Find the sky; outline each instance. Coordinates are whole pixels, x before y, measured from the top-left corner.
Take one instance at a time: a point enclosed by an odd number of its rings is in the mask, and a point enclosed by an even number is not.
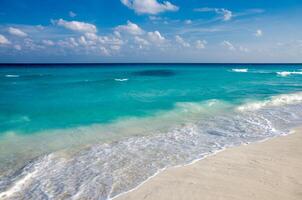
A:
[[[302,0],[255,0],[251,1],[235,0],[106,0],[0,0],[0,63],[32,62],[47,63],[108,62],[194,62],[205,63],[212,62],[217,63],[232,62],[247,63],[284,62],[289,63],[302,62]]]

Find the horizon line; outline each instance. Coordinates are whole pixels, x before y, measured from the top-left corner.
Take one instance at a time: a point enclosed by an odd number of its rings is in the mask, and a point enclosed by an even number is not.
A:
[[[262,62],[225,62],[227,63],[221,62],[145,62],[147,63],[141,62],[73,62],[62,62],[57,63],[53,62],[44,62],[46,63],[40,62],[36,62],[30,63],[32,62],[27,62],[21,63],[23,62],[19,62],[15,63],[0,63],[0,66],[5,65],[84,65],[82,64],[91,65],[138,65],[142,64],[149,65],[167,65],[172,64],[181,65],[185,64],[194,65],[215,65],[224,64],[228,65],[237,64],[260,65],[273,65],[271,64],[279,65],[283,65],[290,64],[297,65],[302,64],[302,62]]]

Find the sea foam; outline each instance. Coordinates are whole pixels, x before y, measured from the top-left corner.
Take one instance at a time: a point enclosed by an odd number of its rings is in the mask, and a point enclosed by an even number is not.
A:
[[[128,78],[124,78],[120,79],[117,78],[113,80],[121,82],[128,81]]]
[[[180,117],[185,117],[184,113],[207,113],[208,108],[216,107],[218,112],[206,117],[195,115],[195,120],[185,120],[181,123],[175,124],[167,129],[153,129],[153,134],[134,135],[114,142],[98,143],[73,152],[58,151],[35,159],[18,173],[14,173],[6,179],[0,179],[0,187],[1,195],[6,195],[6,199],[17,199],[21,197],[28,199],[50,198],[54,197],[61,198],[68,196],[72,199],[86,198],[91,199],[110,199],[136,187],[153,175],[165,168],[189,163],[228,147],[257,141],[287,133],[290,127],[302,122],[301,93],[273,96],[269,100],[262,102],[261,106],[252,110],[240,110],[240,112],[236,109],[232,112],[219,112],[219,108],[223,103],[217,100],[212,100],[199,103],[178,103],[173,112],[158,115],[152,120],[148,119],[142,126],[146,127],[148,122],[150,127],[160,122],[165,124],[169,119],[173,121]],[[134,122],[132,121],[131,128]]]
[[[244,69],[232,69],[233,72],[245,73],[249,71],[248,70],[247,68],[242,68]]]
[[[300,72],[294,71],[283,71],[281,72],[277,72],[276,71],[277,75],[284,77],[291,75],[302,75],[302,72],[298,71]]]
[[[245,111],[247,110],[251,111],[260,109],[265,107],[276,106],[280,106],[293,104],[302,103],[302,92],[297,92],[299,93],[286,94],[278,95],[270,97],[268,100],[252,102],[247,103],[238,107],[237,109],[241,111]]]

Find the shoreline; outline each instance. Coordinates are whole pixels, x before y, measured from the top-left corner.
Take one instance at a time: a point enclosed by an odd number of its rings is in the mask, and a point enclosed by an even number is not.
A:
[[[282,141],[286,138],[291,141],[296,140],[298,144],[292,148],[299,148],[298,154],[300,151],[302,156],[302,127],[293,128],[288,134],[281,135],[251,143],[243,144],[237,146],[233,146],[222,149],[205,156],[199,159],[194,160],[187,164],[170,167],[162,169],[134,188],[130,190],[108,199],[124,200],[147,199],[156,199],[160,200],[171,199],[179,200],[188,198],[193,199],[199,199],[200,197],[211,200],[222,199],[256,199],[258,198],[271,200],[280,199],[284,199],[284,197],[259,197],[255,196],[246,198],[241,196],[243,194],[234,194],[230,198],[227,191],[224,196],[215,196],[215,191],[212,197],[208,196],[208,194],[214,192],[204,183],[214,178],[219,179],[217,174],[208,175],[205,170],[202,174],[204,176],[208,176],[208,180],[197,181],[197,184],[202,184],[204,188],[201,187],[192,189],[194,190],[198,189],[202,191],[196,196],[192,196],[192,191],[190,191],[190,187],[183,191],[184,185],[180,182],[186,182],[187,177],[183,175],[186,174],[193,176],[192,169],[197,169],[201,170],[206,167],[211,168],[211,163],[220,162],[225,157],[231,156],[229,161],[232,161],[232,156],[239,156],[235,154],[247,153],[247,155],[240,155],[247,158],[247,161],[250,157],[256,155],[248,151],[262,151],[268,148],[275,151],[274,147],[280,143],[286,147],[289,145],[287,141]],[[292,197],[288,199],[302,199],[302,191],[297,194],[288,194]],[[302,172],[298,173],[297,184],[302,187]],[[219,163],[223,166],[217,166],[219,170],[229,164],[230,164],[227,159],[225,163]],[[297,160],[297,165],[302,169],[302,158]],[[224,180],[224,184],[228,184],[229,180]],[[180,190],[183,195],[176,195]],[[253,162],[257,163],[257,155]],[[171,185],[174,180],[177,184]],[[206,187],[208,191],[203,191]],[[156,194],[152,191],[158,191]],[[241,182],[247,181],[243,179]],[[253,170],[249,172],[252,174]],[[290,160],[291,155],[288,157]],[[274,182],[270,183],[274,185]],[[247,165],[246,167],[251,167]],[[260,170],[256,168],[255,170]]]

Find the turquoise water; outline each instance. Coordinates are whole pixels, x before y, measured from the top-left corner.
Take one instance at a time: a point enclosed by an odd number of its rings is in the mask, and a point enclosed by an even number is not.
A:
[[[109,123],[118,119],[130,116],[141,117],[151,115],[159,111],[174,109],[176,102],[198,102],[213,99],[223,100],[232,103],[239,104],[248,99],[263,99],[272,95],[297,91],[301,90],[302,75],[293,75],[286,77],[278,76],[276,72],[289,71],[298,71],[302,66],[288,65],[275,66],[271,65],[241,65],[237,66],[211,65],[146,65],[94,65],[90,66],[78,65],[76,67],[60,65],[61,66],[42,66],[10,67],[1,66],[0,71],[0,135],[10,130],[23,134],[28,134],[47,129],[53,129],[74,127],[96,123]],[[233,73],[232,68],[248,68],[250,73]]]
[[[0,198],[15,199],[59,199],[65,197],[79,199],[83,197],[93,199],[106,199],[111,198],[135,187],[163,168],[187,163],[228,147],[256,141],[288,133],[291,128],[302,122],[302,65],[272,65],[224,64],[210,65],[170,64],[82,65],[0,65]]]

